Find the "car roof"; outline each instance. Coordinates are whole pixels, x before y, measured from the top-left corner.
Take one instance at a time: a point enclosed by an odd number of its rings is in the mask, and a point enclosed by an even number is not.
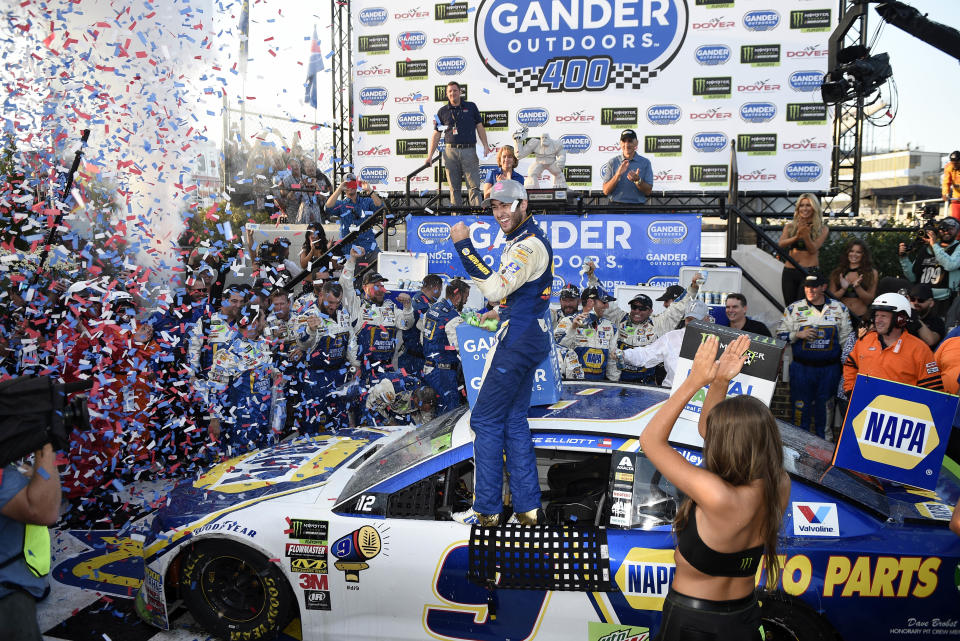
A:
[[[586,382],[564,382],[559,400],[551,405],[530,407],[528,415],[531,431],[569,432],[637,438],[662,404],[669,396],[669,392],[662,388],[614,383]],[[676,421],[669,440],[675,444],[700,448],[704,445],[695,421],[681,417]],[[459,421],[452,434],[452,445],[458,446],[472,441],[473,435],[469,425],[471,413],[467,412]]]

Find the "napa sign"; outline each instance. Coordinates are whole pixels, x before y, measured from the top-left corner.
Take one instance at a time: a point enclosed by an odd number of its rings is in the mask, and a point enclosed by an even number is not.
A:
[[[957,396],[861,375],[857,378],[834,458],[834,465],[900,483],[929,490],[935,489],[952,427],[952,422],[957,405]]]

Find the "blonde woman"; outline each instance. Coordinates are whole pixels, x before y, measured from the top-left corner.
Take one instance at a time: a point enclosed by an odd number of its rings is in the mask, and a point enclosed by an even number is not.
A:
[[[484,199],[488,198],[493,185],[498,181],[505,180],[514,180],[522,185],[524,181],[524,177],[515,171],[519,161],[515,153],[514,147],[510,145],[504,145],[498,149],[497,156],[497,160],[498,168],[489,170],[485,179],[483,186],[483,195]]]
[[[779,247],[788,251],[790,256],[805,269],[797,270],[791,263],[785,263],[782,275],[782,292],[785,306],[801,299],[804,295],[802,287],[804,279],[808,273],[819,273],[819,251],[827,238],[829,231],[822,219],[822,211],[819,199],[814,194],[804,193],[798,199],[793,220],[785,225],[778,243]]]

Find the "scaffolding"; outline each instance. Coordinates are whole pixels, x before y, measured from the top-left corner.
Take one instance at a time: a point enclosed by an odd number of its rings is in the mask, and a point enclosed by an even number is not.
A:
[[[353,157],[352,123],[353,119],[352,64],[352,31],[349,0],[331,0],[333,52],[332,59],[332,72],[333,144],[334,162],[331,177],[335,185],[340,185],[347,173],[352,173]]]

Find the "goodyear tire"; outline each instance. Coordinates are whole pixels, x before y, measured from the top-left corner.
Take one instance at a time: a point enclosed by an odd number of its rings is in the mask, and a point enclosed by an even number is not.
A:
[[[221,638],[230,641],[273,639],[288,621],[292,603],[289,588],[280,571],[261,554],[236,542],[219,540],[195,544],[188,550],[181,566],[180,590],[184,603],[196,620],[203,628]]]
[[[838,641],[840,637],[826,620],[806,604],[781,592],[776,593],[762,592],[760,598],[762,622],[765,634],[765,641]]]

